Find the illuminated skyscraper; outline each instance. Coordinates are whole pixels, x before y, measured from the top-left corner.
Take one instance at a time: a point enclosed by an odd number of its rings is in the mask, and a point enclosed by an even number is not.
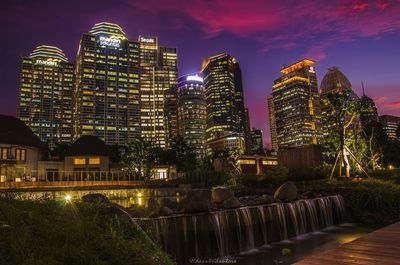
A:
[[[124,144],[136,137],[140,136],[139,89],[139,43],[129,40],[119,25],[103,22],[95,25],[88,33],[84,33],[81,38],[77,57],[76,80],[74,104],[75,140],[83,135],[94,135],[102,139],[108,144]]]
[[[21,120],[26,123],[39,138],[44,142],[48,142],[50,148],[53,148],[55,144],[60,142],[69,143],[72,139],[72,102],[73,80],[73,64],[69,62],[62,50],[56,47],[43,45],[38,47],[27,57],[22,58],[20,78],[19,101],[18,115]]]
[[[258,129],[252,128],[250,132],[251,138],[251,153],[254,154],[262,154],[264,153],[263,140],[262,134],[262,130]]]
[[[211,142],[227,135],[230,137],[238,137],[246,140],[247,119],[243,101],[243,92],[241,71],[237,60],[226,53],[224,53],[207,58],[203,61],[202,70],[204,79],[207,108],[207,142]],[[240,147],[243,149],[241,143]]]
[[[388,115],[381,115],[383,116],[379,116],[379,121],[382,125],[385,132],[390,140],[396,140],[397,136],[397,129],[399,128],[400,124],[400,117],[396,116]]]
[[[269,116],[270,130],[271,142],[272,150],[276,152],[278,151],[277,133],[276,128],[275,114],[274,105],[273,96],[269,96],[268,99],[268,106]]]
[[[187,143],[194,147],[195,151],[199,156],[203,156],[205,154],[206,130],[206,104],[204,86],[202,77],[196,74],[197,75],[187,75],[183,76],[178,79],[178,115],[179,133]]]
[[[140,50],[140,103],[141,137],[147,141],[151,141],[161,147],[167,147],[171,139],[178,134],[177,117],[176,113],[177,109],[177,96],[176,92],[177,78],[177,52],[176,48],[159,47],[157,37],[139,36]]]
[[[305,59],[286,67],[281,70],[282,76],[274,81],[272,93],[273,108],[272,115],[274,114],[277,137],[278,149],[310,145],[320,143],[322,137],[319,126],[319,120],[320,108],[316,75],[312,60]]]

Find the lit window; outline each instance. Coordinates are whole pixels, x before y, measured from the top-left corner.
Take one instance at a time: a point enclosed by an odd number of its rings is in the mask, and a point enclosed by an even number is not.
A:
[[[74,158],[74,165],[85,165],[86,163],[86,159],[81,157],[76,157],[78,158]]]
[[[254,160],[239,160],[239,163],[242,164],[254,164],[257,162]]]
[[[100,157],[90,157],[89,160],[89,164],[92,165],[96,165],[100,164]]]

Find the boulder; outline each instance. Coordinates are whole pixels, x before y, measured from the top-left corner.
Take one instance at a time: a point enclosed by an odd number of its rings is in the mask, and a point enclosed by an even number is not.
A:
[[[176,201],[171,200],[167,198],[162,198],[160,202],[160,207],[167,207],[173,210],[177,208],[178,204]]]
[[[211,202],[214,203],[218,204],[222,203],[226,200],[230,199],[234,197],[234,193],[231,189],[225,188],[215,188],[217,189],[213,189],[211,195]]]
[[[92,194],[87,194],[83,196],[82,196],[81,200],[84,202],[93,203],[110,203],[109,199],[104,195],[99,193],[94,193]]]
[[[132,205],[127,210],[127,212],[133,217],[144,217],[146,214],[146,210],[142,207],[136,204],[134,204]]]
[[[173,210],[167,207],[163,207],[161,208],[160,209],[159,214],[162,216],[169,216],[173,214],[174,212]]]
[[[180,202],[178,207],[180,211],[185,212],[196,212],[209,211],[211,204],[211,191],[207,189],[193,189],[188,192],[184,198]]]
[[[289,181],[282,184],[275,192],[274,196],[275,200],[279,201],[284,202],[292,201],[297,199],[297,188],[294,182]]]
[[[267,204],[272,203],[274,202],[274,198],[273,196],[268,194],[265,194],[261,196],[262,205],[263,204]]]
[[[228,209],[241,207],[242,205],[240,201],[235,197],[230,197],[230,198],[223,201],[221,205],[222,207],[223,208]]]
[[[146,216],[149,217],[153,217],[158,216],[159,211],[160,209],[160,205],[157,200],[153,198],[149,198],[148,202],[147,203]]]

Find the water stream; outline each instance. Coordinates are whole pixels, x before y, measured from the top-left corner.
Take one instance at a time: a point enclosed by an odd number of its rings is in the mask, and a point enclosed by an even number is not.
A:
[[[264,205],[243,207],[235,209],[188,215],[184,214],[170,217],[144,218],[138,221],[156,242],[180,264],[189,264],[193,258],[206,259],[245,255],[279,242],[288,243],[292,240],[298,238],[307,233],[318,231],[336,224],[344,223],[346,216],[343,198],[339,195],[303,200],[287,203],[276,203]]]

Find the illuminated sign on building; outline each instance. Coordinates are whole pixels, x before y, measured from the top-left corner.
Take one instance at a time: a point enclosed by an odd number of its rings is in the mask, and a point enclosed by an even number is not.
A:
[[[155,38],[140,37],[140,42],[149,43],[155,43],[156,39],[155,41]]]
[[[51,60],[41,60],[39,59],[35,61],[35,64],[49,66],[57,66],[57,62],[50,59]]]
[[[310,65],[309,72],[311,73],[315,73],[315,67],[311,66]]]
[[[189,81],[196,81],[203,82],[203,78],[197,75],[189,75],[186,80]]]
[[[113,36],[108,37],[104,36],[100,36],[99,41],[100,45],[103,46],[108,46],[118,48],[121,46],[121,39],[117,38]]]

